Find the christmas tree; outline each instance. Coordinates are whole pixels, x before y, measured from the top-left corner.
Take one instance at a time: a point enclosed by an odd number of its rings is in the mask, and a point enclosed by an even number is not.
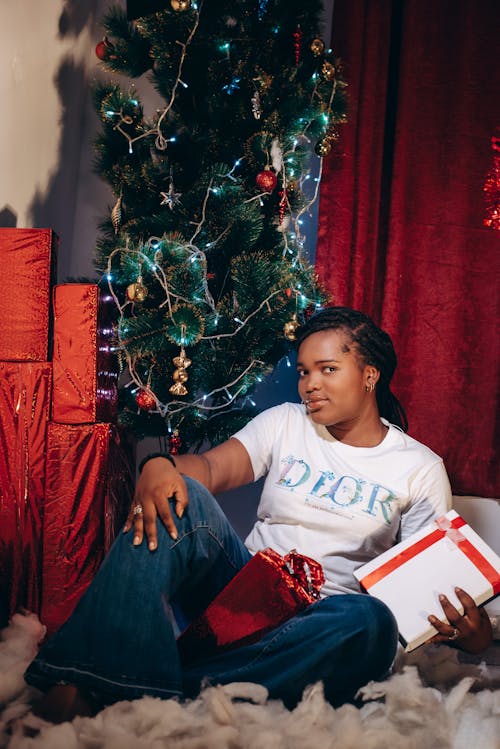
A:
[[[215,445],[247,422],[256,410],[250,393],[290,349],[298,323],[326,300],[308,258],[302,224],[318,196],[321,159],[329,153],[345,114],[345,86],[336,60],[319,35],[322,2],[291,0],[155,0],[140,4],[142,16],[113,5],[102,21],[106,34],[95,50],[107,70],[132,78],[147,77],[161,97],[161,106],[149,115],[144,110],[135,84],[118,79],[95,85],[95,105],[102,123],[97,140],[96,169],[111,186],[117,200],[102,226],[96,262],[117,306],[116,348],[122,364],[120,422],[139,435],[169,435],[172,449],[196,447],[206,440]]]

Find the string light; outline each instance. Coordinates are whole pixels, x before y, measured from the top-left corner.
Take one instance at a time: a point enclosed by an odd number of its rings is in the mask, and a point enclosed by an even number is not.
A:
[[[224,91],[229,95],[233,94],[234,92],[240,88],[240,85],[241,79],[237,77],[234,77],[232,81],[230,83],[223,86],[222,89]]]
[[[194,16],[195,21],[186,41],[184,42],[177,42],[181,48],[181,52],[177,72],[176,79],[172,87],[170,99],[166,107],[162,110],[157,122],[156,127],[151,128],[137,136],[132,137],[122,128],[122,124],[131,124],[130,116],[119,113],[120,121],[114,128],[119,132],[127,139],[129,154],[133,154],[133,144],[137,141],[156,135],[155,145],[160,150],[165,150],[168,144],[172,139],[166,139],[162,132],[162,123],[169,113],[175,101],[176,97],[177,89],[179,85],[188,88],[188,84],[181,79],[182,72],[184,65],[188,49],[199,27],[199,17],[197,4],[190,6],[196,11]],[[136,99],[130,99],[131,103],[135,106],[140,105]],[[124,118],[128,117],[128,121]]]

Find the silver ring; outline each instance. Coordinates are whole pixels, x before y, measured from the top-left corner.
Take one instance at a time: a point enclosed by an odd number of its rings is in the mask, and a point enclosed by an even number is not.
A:
[[[141,505],[137,504],[139,505],[134,506],[133,511],[133,516],[140,515],[143,513],[143,509]]]
[[[456,627],[454,627],[452,634],[451,633],[448,637],[448,640],[452,641],[456,640],[460,636],[460,632],[458,628]]]

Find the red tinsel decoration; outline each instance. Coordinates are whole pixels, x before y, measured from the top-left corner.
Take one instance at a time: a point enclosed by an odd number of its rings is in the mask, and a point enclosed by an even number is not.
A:
[[[281,227],[288,203],[288,198],[286,190],[282,190],[278,192],[280,197],[278,214],[279,216],[279,224]]]
[[[500,231],[500,138],[493,135],[491,142],[494,152],[493,166],[487,176],[483,189],[486,199],[486,217],[483,222],[485,226]]]
[[[303,37],[302,31],[300,25],[298,25],[297,28],[293,34],[294,43],[294,47],[295,65],[298,66],[300,61],[300,57],[302,41],[302,35]]]

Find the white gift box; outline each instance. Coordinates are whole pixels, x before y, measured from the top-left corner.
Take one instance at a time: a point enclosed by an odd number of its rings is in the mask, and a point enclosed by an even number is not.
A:
[[[455,511],[451,510],[428,526],[356,570],[354,574],[365,591],[383,601],[392,611],[397,621],[401,641],[408,653],[431,638],[437,631],[429,622],[427,618],[431,613],[442,620],[446,620],[438,595],[445,594],[453,605],[463,614],[463,607],[455,593],[455,586],[460,587],[473,597],[477,605],[481,605],[500,593],[500,558]]]

